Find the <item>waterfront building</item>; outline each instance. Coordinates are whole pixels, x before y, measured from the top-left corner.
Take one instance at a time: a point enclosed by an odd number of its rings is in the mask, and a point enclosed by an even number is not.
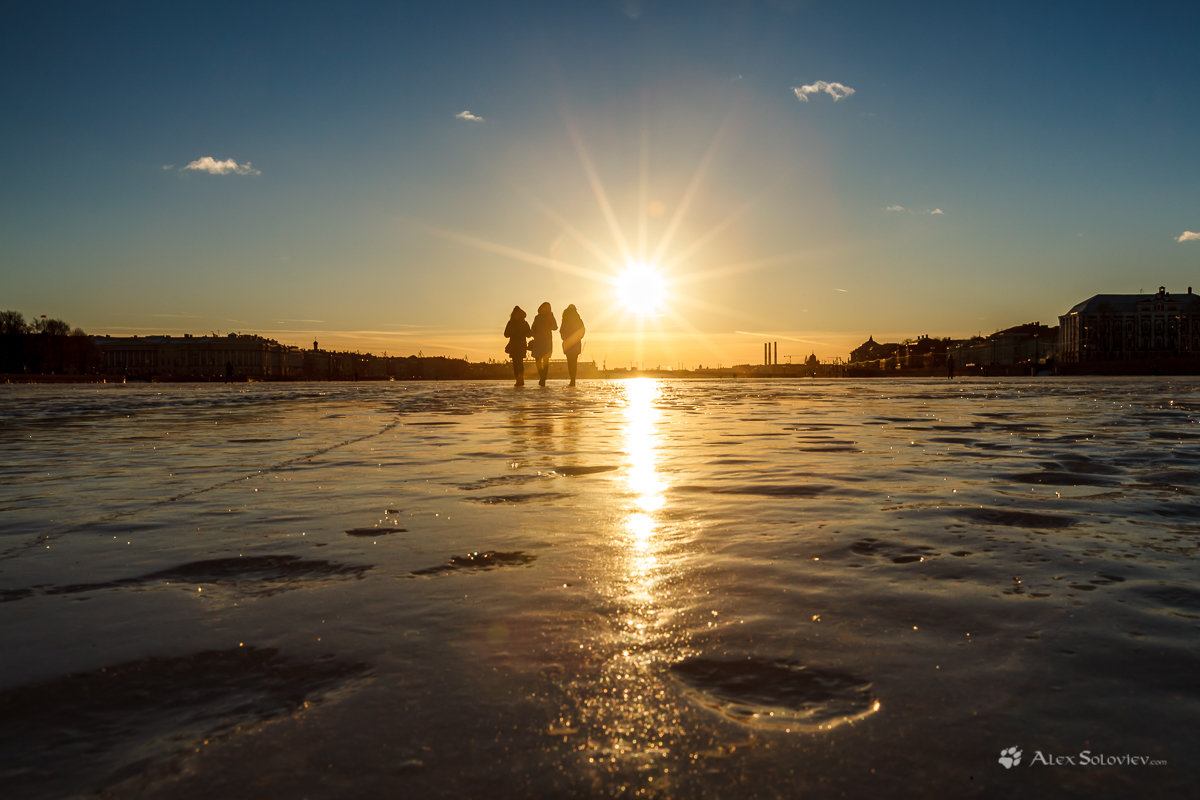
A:
[[[947,350],[951,343],[949,339],[937,339],[923,334],[915,339],[909,339],[902,343],[878,343],[872,337],[851,352],[849,362],[855,370],[873,370],[885,372],[900,370],[910,372],[926,371],[944,368]]]
[[[959,370],[968,373],[975,371],[999,374],[1035,374],[1042,368],[1052,367],[1057,351],[1058,329],[1035,322],[1016,326],[990,334],[955,343],[950,347],[949,352]]]
[[[1106,294],[1096,295],[1078,304],[1060,318],[1059,356],[1061,367],[1071,371],[1136,371],[1159,369],[1200,368],[1200,299],[1189,286],[1185,295],[1172,295],[1160,286],[1156,294]]]
[[[477,364],[442,356],[390,356],[323,350],[316,348],[302,349],[256,335],[242,334],[199,336],[185,334],[181,336],[163,335],[117,337],[103,336],[91,338],[102,360],[101,374],[135,380],[185,381],[368,380],[419,380],[510,379],[511,367],[505,362]],[[578,378],[600,377],[594,362],[579,362]],[[566,360],[551,361],[551,377],[566,379]]]
[[[290,352],[295,349],[256,335],[232,334],[225,336],[160,335],[119,337],[105,336],[93,339],[102,354],[105,372],[137,379],[152,378],[211,380],[229,378],[262,380],[295,377],[296,360]]]
[[[875,365],[879,368],[883,368],[883,362],[888,359],[895,358],[901,347],[898,343],[877,343],[871,335],[863,344],[851,351],[849,360],[850,364],[863,365],[870,364]]]

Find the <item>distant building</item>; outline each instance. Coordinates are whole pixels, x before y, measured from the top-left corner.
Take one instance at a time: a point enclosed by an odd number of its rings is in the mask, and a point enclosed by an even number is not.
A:
[[[256,335],[198,336],[185,334],[181,336],[161,335],[120,337],[102,336],[91,338],[104,365],[97,371],[134,380],[180,381],[377,380],[420,380],[511,379],[511,366],[506,362],[474,363],[442,356],[390,356],[323,350],[298,348]],[[600,376],[594,362],[579,362],[578,377],[593,378]],[[565,359],[551,361],[551,377],[566,379]]]
[[[850,363],[857,364],[867,364],[873,362],[879,362],[896,356],[901,346],[897,343],[879,343],[874,340],[873,336],[869,336],[868,340],[850,352]]]
[[[225,336],[194,336],[187,334],[181,336],[162,335],[119,337],[104,336],[93,339],[101,353],[106,373],[135,378],[166,378],[211,380],[229,378],[275,379],[299,376],[301,365],[299,353],[295,349],[256,335],[232,334]]]
[[[1070,371],[1136,372],[1151,369],[1200,369],[1200,299],[1189,286],[1186,295],[1173,296],[1161,286],[1156,294],[1096,295],[1080,303],[1060,317],[1059,355],[1061,366]]]
[[[872,337],[851,352],[849,363],[855,370],[902,371],[926,371],[943,367],[950,340],[933,338],[923,334],[914,340],[910,339],[902,343],[878,343]]]
[[[945,367],[947,353],[952,341],[947,338],[940,339],[931,337],[927,335],[921,335],[915,340],[906,340],[901,346],[897,354],[899,368],[909,370],[924,370],[941,369]]]
[[[1058,328],[1047,326],[1035,322],[1016,326],[985,336],[980,336],[953,344],[949,351],[957,368],[968,373],[976,371],[992,374],[1036,373],[1040,367],[1052,365],[1057,353]]]

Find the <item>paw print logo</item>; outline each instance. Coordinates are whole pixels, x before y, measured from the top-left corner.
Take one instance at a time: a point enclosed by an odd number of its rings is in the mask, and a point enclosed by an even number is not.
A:
[[[1006,770],[1019,765],[1021,760],[1022,752],[1017,746],[1012,746],[1001,751],[998,761]]]

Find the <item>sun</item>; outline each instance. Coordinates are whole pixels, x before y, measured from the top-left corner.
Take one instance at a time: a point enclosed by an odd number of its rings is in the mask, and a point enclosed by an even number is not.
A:
[[[667,294],[667,284],[662,274],[655,266],[646,263],[632,262],[614,280],[615,295],[622,308],[629,313],[639,317],[654,316],[660,312],[665,303]]]

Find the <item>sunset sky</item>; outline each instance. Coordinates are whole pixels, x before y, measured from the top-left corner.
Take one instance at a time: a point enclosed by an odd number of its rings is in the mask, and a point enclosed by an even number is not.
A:
[[[779,356],[843,358],[862,340],[974,335],[1033,321],[1048,323],[1092,294],[1200,290],[1200,10],[1196,3],[696,1],[292,3],[17,2],[0,11],[0,308],[60,318],[91,333],[258,333],[288,344],[501,360],[509,310],[576,304],[589,328],[584,358],[612,366],[693,366],[758,362],[764,341],[779,341]],[[663,303],[641,315],[621,300],[617,278],[631,263],[662,275]]]

